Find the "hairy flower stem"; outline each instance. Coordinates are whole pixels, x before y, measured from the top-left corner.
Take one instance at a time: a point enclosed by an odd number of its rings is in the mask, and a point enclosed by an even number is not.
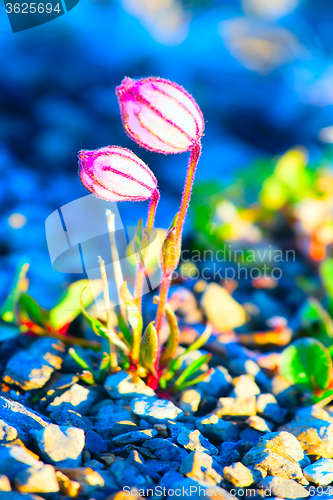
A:
[[[104,260],[99,256],[99,263],[103,285],[104,302],[106,307],[107,327],[109,333],[110,355],[110,365],[112,372],[118,368],[118,363],[115,348],[111,340],[111,333],[112,329],[110,309],[110,302],[109,295],[108,284]]]
[[[181,239],[184,224],[189,204],[196,170],[201,153],[201,144],[200,141],[191,148],[191,153],[188,165],[185,184],[183,192],[179,213],[179,215],[176,226],[176,238],[177,240]],[[164,277],[160,287],[159,301],[156,318],[156,325],[155,325],[158,335],[163,323],[165,312],[165,306],[167,301],[169,288],[170,286],[172,275]]]
[[[144,283],[144,278],[146,270],[145,265],[144,259],[142,253],[140,252],[138,265],[136,271],[135,290],[134,292],[135,302],[140,312],[142,308],[142,294]],[[160,196],[159,191],[156,189],[152,195],[149,205],[146,226],[148,229],[148,239],[147,244],[149,245],[151,229],[154,227],[154,223],[156,212],[157,206],[159,202]],[[147,250],[148,253],[148,247]]]
[[[115,279],[116,286],[119,303],[120,311],[123,318],[126,322],[126,310],[124,302],[121,296],[120,289],[124,281],[120,263],[119,256],[117,249],[115,238],[115,214],[112,213],[111,210],[106,210],[107,221],[109,233],[111,248],[111,253],[113,264]]]
[[[193,184],[197,166],[201,153],[201,143],[200,141],[192,147],[186,175],[186,179],[181,202],[178,219],[176,227],[176,238],[177,240],[182,237],[182,232],[191,196]]]

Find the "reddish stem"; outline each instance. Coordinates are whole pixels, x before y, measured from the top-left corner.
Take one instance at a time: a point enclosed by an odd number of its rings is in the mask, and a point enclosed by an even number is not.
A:
[[[176,227],[176,236],[177,240],[181,238],[184,224],[190,200],[197,165],[201,154],[201,145],[200,140],[192,147],[189,161],[186,175],[186,179],[181,201],[178,220]],[[159,297],[159,302],[157,310],[155,326],[158,336],[163,324],[165,313],[165,306],[167,302],[169,289],[171,283],[172,273],[168,276],[163,278],[160,288]],[[158,352],[155,364],[156,371],[158,371],[161,351],[161,346],[159,343]]]
[[[195,144],[191,150],[191,153],[189,161],[186,175],[186,179],[184,189],[182,194],[182,198],[180,207],[178,220],[176,228],[176,239],[181,238],[183,228],[191,196],[193,184],[197,166],[201,153],[201,145],[200,141]]]

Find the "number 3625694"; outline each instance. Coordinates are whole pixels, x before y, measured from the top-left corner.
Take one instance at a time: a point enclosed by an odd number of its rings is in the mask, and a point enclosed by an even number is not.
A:
[[[17,3],[5,3],[7,14],[14,13],[25,13],[29,14],[40,13],[46,13],[51,14],[49,13],[56,12],[60,14],[61,10],[59,2],[55,7],[50,3],[21,3],[23,4]]]

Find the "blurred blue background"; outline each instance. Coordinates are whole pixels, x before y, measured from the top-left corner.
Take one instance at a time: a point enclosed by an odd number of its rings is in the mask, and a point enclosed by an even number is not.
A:
[[[279,154],[296,145],[303,145],[309,150],[311,158],[316,158],[333,140],[333,3],[329,0],[185,0],[80,0],[79,4],[65,16],[39,27],[15,34],[11,33],[4,6],[0,6],[1,73],[0,80],[0,171],[1,179],[0,202],[0,298],[4,297],[19,259],[23,254],[30,262],[31,294],[46,307],[51,306],[63,283],[71,277],[53,270],[48,254],[45,233],[45,219],[57,208],[86,194],[77,177],[77,152],[81,149],[93,149],[110,144],[128,147],[146,161],[158,179],[162,197],[157,216],[157,226],[167,228],[179,204],[186,168],[187,154],[163,156],[142,150],[126,136],[122,126],[114,90],[125,76],[135,77],[156,75],[176,81],[193,94],[203,111],[207,123],[197,180],[221,178],[230,183],[239,169],[251,164],[255,158]],[[146,217],[147,203],[119,204],[124,224],[135,224],[139,217]],[[192,229],[188,220],[186,230]]]

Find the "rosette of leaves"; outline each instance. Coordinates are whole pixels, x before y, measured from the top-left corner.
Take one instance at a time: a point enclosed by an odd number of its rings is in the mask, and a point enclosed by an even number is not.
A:
[[[152,388],[174,392],[180,391],[203,380],[211,372],[202,373],[201,369],[211,359],[211,354],[204,354],[179,373],[182,363],[182,358],[191,351],[200,349],[209,339],[212,329],[209,323],[203,334],[192,344],[182,352],[178,354],[179,338],[179,329],[176,316],[168,304],[166,306],[166,317],[170,331],[167,342],[162,348],[160,354],[159,341],[154,322],[149,323],[147,327],[143,330],[143,322],[141,313],[133,297],[129,291],[125,281],[121,288],[121,295],[125,305],[126,313],[126,318],[119,316],[118,327],[111,330],[100,320],[91,316],[86,310],[81,301],[82,314],[94,333],[109,340],[116,347],[121,368],[140,377]],[[87,364],[85,360],[72,348],[69,352],[72,357],[84,370],[83,376],[87,382],[92,384],[102,382],[110,371],[109,355],[105,352],[97,370]]]

